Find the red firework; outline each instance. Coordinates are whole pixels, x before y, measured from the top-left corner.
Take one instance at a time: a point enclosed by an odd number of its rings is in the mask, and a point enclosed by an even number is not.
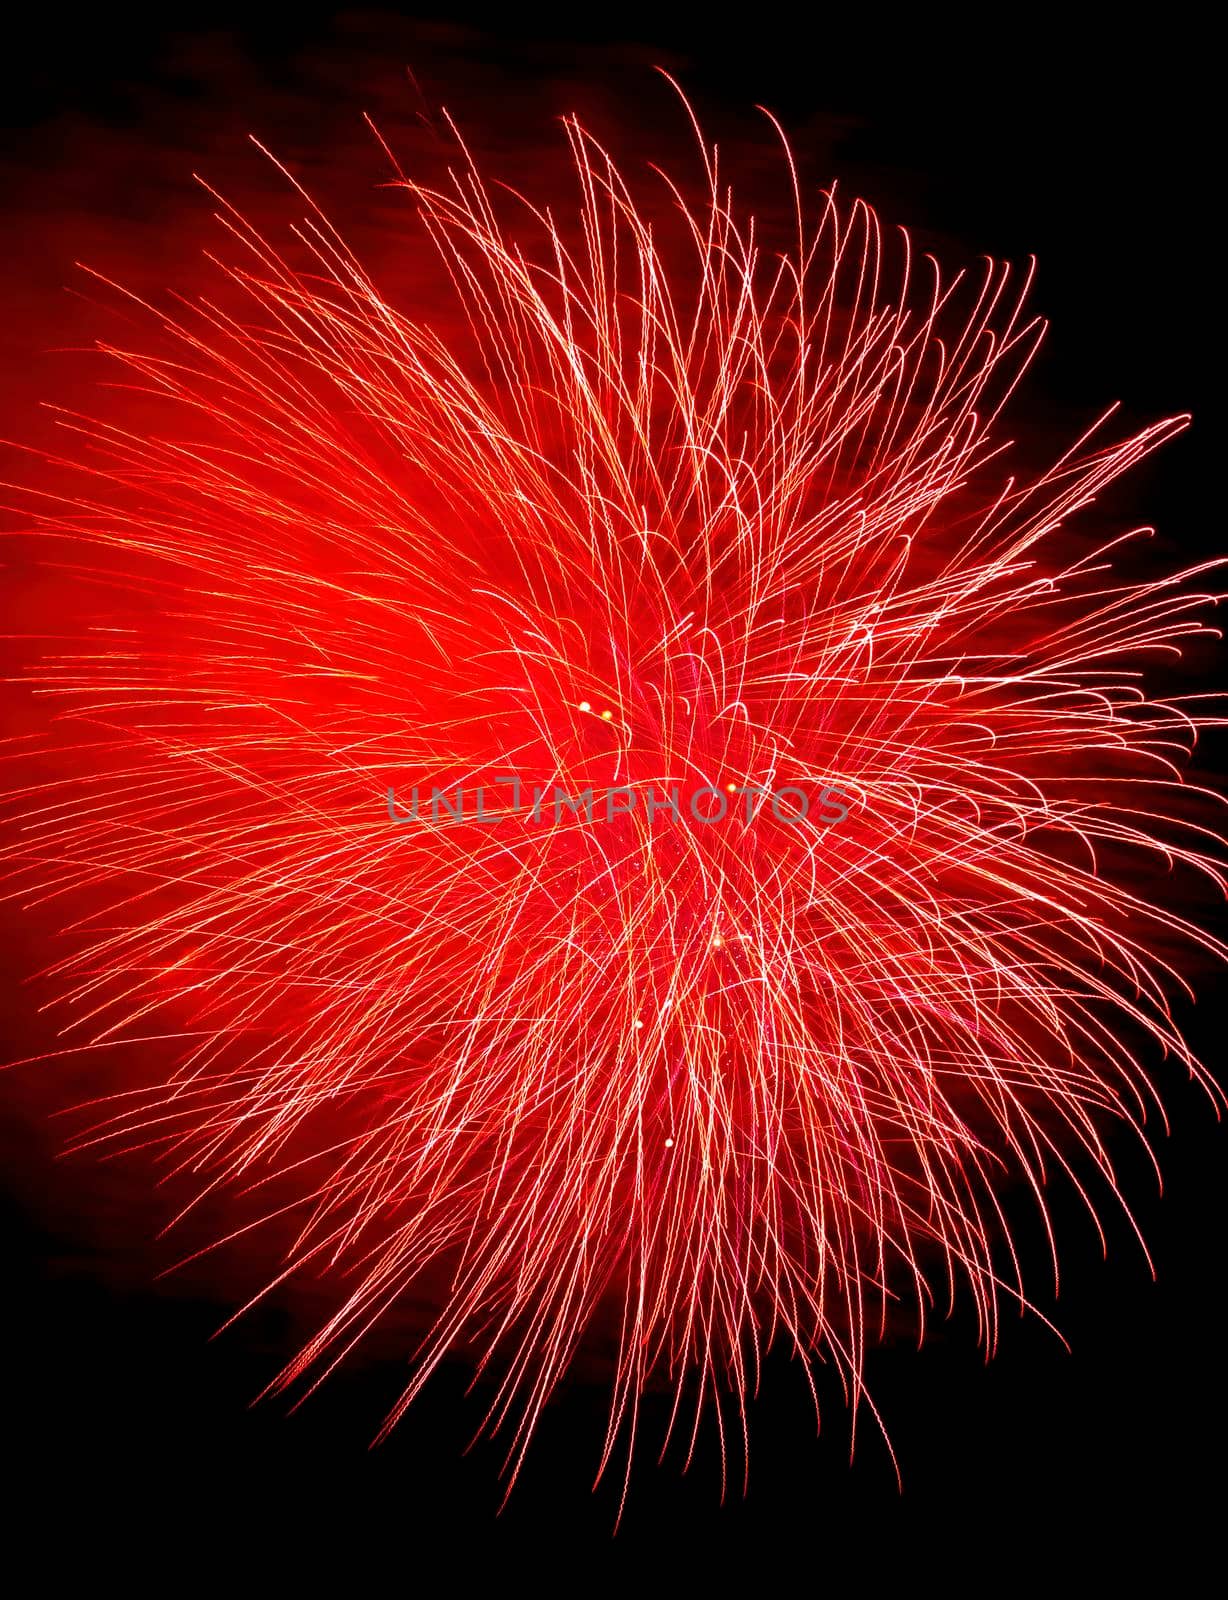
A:
[[[837,1367],[855,1415],[866,1347],[905,1306],[922,1328],[933,1301],[970,1293],[991,1347],[1002,1301],[1025,1302],[1002,1202],[1011,1185],[1030,1188],[1043,1216],[1053,1175],[1117,1193],[1104,1130],[1141,1122],[1156,1096],[1143,1062],[1162,1050],[1206,1083],[1170,1016],[1172,938],[1219,947],[1145,890],[1151,866],[1223,879],[1183,774],[1202,704],[1149,698],[1139,667],[1202,631],[1200,570],[1138,582],[1117,570],[1125,535],[1095,546],[1065,529],[1105,484],[1184,426],[1176,417],[1109,444],[1100,424],[1040,475],[1011,477],[998,420],[1042,333],[1008,268],[945,280],[861,205],[796,195],[796,235],[776,250],[737,207],[705,146],[703,199],[669,185],[669,217],[650,217],[609,154],[573,121],[574,198],[549,212],[489,190],[462,148],[449,186],[398,179],[449,273],[460,315],[431,322],[397,309],[314,205],[284,254],[222,201],[231,247],[214,295],[169,311],[130,301],[157,329],[138,349],[105,345],[129,392],[122,420],[61,414],[79,486],[25,499],[27,522],[106,609],[34,674],[57,708],[54,771],[23,790],[11,859],[19,884],[74,905],[75,947],[55,970],[89,1048],[160,1039],[172,1063],[153,1088],[126,1086],[88,1141],[155,1148],[199,1190],[254,1189],[267,1219],[293,1220],[283,1269],[339,1283],[337,1308],[274,1385],[319,1380],[388,1310],[425,1285],[436,1310],[389,1428],[450,1351],[497,1375],[490,1422],[510,1425],[513,1481],[541,1409],[599,1318],[617,1331],[612,1403],[601,1468],[631,1439],[647,1388],[673,1390],[671,1429],[692,1443],[705,1410],[742,1431],[762,1352],[774,1341]]]

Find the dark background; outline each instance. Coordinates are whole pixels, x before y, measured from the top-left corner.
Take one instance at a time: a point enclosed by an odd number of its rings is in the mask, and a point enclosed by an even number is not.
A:
[[[878,1591],[898,1578],[953,1592],[998,1591],[1027,1571],[1066,1593],[1159,1563],[1168,1592],[1190,1593],[1201,1562],[1214,1584],[1223,1496],[1225,1135],[1207,1101],[1163,1068],[1173,1131],[1154,1130],[1166,1194],[1123,1143],[1123,1183],[1156,1263],[1155,1282],[1124,1221],[1110,1218],[1107,1265],[1085,1214],[1055,1197],[1064,1278],[1055,1302],[1038,1242],[1023,1227],[1038,1304],[1064,1331],[1069,1351],[1037,1320],[1007,1319],[996,1359],[986,1365],[964,1320],[936,1324],[924,1351],[892,1346],[871,1356],[867,1373],[904,1474],[903,1494],[867,1415],[853,1467],[837,1395],[819,1440],[797,1370],[770,1361],[752,1423],[750,1496],[735,1481],[720,1508],[711,1436],[685,1478],[676,1455],[656,1468],[650,1428],[619,1538],[610,1544],[618,1482],[590,1494],[606,1395],[577,1382],[552,1405],[510,1506],[498,1517],[497,1448],[461,1453],[478,1418],[459,1371],[444,1373],[385,1446],[366,1449],[401,1378],[394,1357],[347,1368],[291,1418],[277,1400],[248,1407],[293,1340],[290,1313],[272,1311],[209,1343],[227,1307],[213,1295],[152,1281],[167,1259],[114,1205],[85,1225],[89,1179],[59,1197],[54,1134],[15,1114],[10,1118],[4,1385],[7,1554],[33,1553],[45,1574],[156,1575],[170,1592],[210,1571],[243,1586],[340,1569],[333,1582],[469,1590],[492,1555],[518,1577],[584,1590],[618,1576],[657,1587],[742,1582]],[[1111,29],[1003,11],[966,24],[876,11],[861,24],[765,3],[733,13],[590,7],[567,17],[467,11],[438,24],[367,13],[183,7],[159,21],[123,8],[72,17],[27,15],[4,55],[0,179],[10,242],[9,278],[23,307],[55,292],[43,263],[73,254],[61,199],[100,236],[88,186],[105,186],[116,229],[151,224],[147,187],[125,216],[125,153],[226,137],[328,87],[360,108],[363,63],[410,64],[429,99],[441,85],[469,118],[494,94],[560,111],[589,92],[606,111],[631,94],[630,119],[641,129],[666,116],[645,69],[656,60],[676,71],[710,125],[761,101],[782,117],[812,178],[839,180],[945,257],[1040,257],[1035,305],[1054,323],[1022,408],[1032,427],[1068,434],[1120,399],[1128,423],[1189,409],[1196,426],[1129,480],[1129,516],[1158,522],[1164,551],[1192,559],[1221,545],[1216,352],[1221,297],[1212,46],[1190,14],[1167,6],[1136,33],[1121,12]],[[1222,980],[1201,978],[1190,1039],[1218,1072]],[[20,389],[34,359],[28,331],[11,315],[3,337],[4,381]],[[4,1012],[19,1054],[38,1030],[22,990]]]

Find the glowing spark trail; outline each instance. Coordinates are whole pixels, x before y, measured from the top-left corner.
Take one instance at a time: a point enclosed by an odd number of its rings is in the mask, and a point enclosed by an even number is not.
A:
[[[24,495],[26,523],[83,590],[106,584],[105,613],[33,674],[58,711],[53,769],[17,794],[13,892],[70,907],[76,942],[58,968],[74,1044],[161,1038],[173,1061],[157,1085],[107,1101],[90,1140],[156,1150],[202,1192],[256,1186],[269,1219],[294,1220],[284,1269],[340,1284],[335,1310],[275,1385],[318,1380],[412,1289],[438,1307],[389,1428],[453,1350],[498,1380],[489,1423],[508,1426],[513,1480],[542,1408],[599,1320],[617,1333],[605,1466],[630,1449],[644,1392],[666,1386],[687,1455],[705,1414],[741,1447],[762,1352],[776,1342],[837,1370],[856,1415],[866,1348],[901,1313],[920,1323],[958,1293],[972,1297],[986,1345],[1024,1291],[1005,1216],[1007,1190],[1073,1182],[1093,1211],[1117,1190],[1105,1133],[1157,1104],[1145,1062],[1164,1053],[1205,1082],[1170,1016],[1175,939],[1218,948],[1171,907],[1173,872],[1222,884],[1215,839],[1182,772],[1204,705],[1150,698],[1140,669],[1204,630],[1202,569],[1141,582],[1120,571],[1123,535],[1094,547],[1066,526],[1113,479],[1184,426],[1176,417],[1109,444],[1102,423],[1039,475],[1010,477],[999,417],[1041,337],[1021,280],[997,264],[946,279],[863,206],[796,193],[796,234],[779,249],[736,203],[707,147],[702,201],[673,186],[651,219],[607,151],[571,122],[576,196],[546,211],[487,187],[461,145],[450,186],[399,181],[448,271],[461,317],[436,321],[398,310],[315,206],[284,253],[220,199],[230,252],[213,295],[169,312],[127,300],[148,339],[107,348],[129,392],[110,418],[61,413],[77,487]]]

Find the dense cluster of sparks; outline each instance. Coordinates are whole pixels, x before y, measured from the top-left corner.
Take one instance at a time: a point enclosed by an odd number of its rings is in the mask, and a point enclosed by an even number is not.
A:
[[[1095,1209],[1117,1187],[1103,1135],[1115,1120],[1140,1126],[1155,1095],[1143,1063],[1164,1054],[1201,1077],[1171,1018],[1174,937],[1211,944],[1146,886],[1220,871],[1182,775],[1200,708],[1147,697],[1140,668],[1202,629],[1197,574],[1131,582],[1108,544],[1064,527],[1107,483],[1184,425],[1179,417],[1106,445],[1101,424],[1045,471],[1011,477],[998,417],[1041,337],[1018,277],[995,264],[946,280],[862,206],[795,193],[795,233],[778,247],[738,210],[704,144],[702,199],[671,185],[651,218],[605,150],[572,122],[575,198],[549,212],[490,190],[461,146],[450,185],[399,180],[449,273],[460,315],[438,321],[397,309],[313,204],[284,255],[222,201],[231,247],[214,295],[171,312],[127,301],[152,337],[108,352],[142,423],[61,413],[79,486],[26,499],[27,526],[82,585],[106,584],[105,614],[33,673],[56,712],[56,769],[22,789],[12,870],[71,915],[73,950],[58,965],[73,1045],[154,1048],[173,1061],[154,1086],[124,1085],[88,1138],[156,1149],[200,1191],[247,1188],[288,1232],[284,1269],[337,1284],[336,1310],[277,1381],[314,1382],[411,1292],[436,1307],[390,1428],[441,1360],[457,1351],[496,1380],[490,1422],[510,1427],[513,1477],[544,1404],[594,1328],[613,1338],[614,1379],[602,1468],[633,1433],[644,1392],[664,1387],[685,1449],[705,1414],[741,1436],[764,1349],[780,1342],[836,1371],[856,1413],[866,1347],[903,1314],[915,1329],[956,1293],[969,1293],[990,1346],[1003,1302],[1024,1303],[1003,1196],[1069,1180]],[[530,805],[553,790],[635,795],[609,815]],[[400,808],[410,793],[481,788],[486,809]],[[841,794],[845,816],[783,814],[768,794]],[[686,802],[698,790],[751,795],[702,823]]]

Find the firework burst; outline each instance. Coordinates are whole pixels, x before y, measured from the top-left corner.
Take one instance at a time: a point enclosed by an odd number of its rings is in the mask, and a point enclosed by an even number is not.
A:
[[[856,1415],[866,1346],[903,1314],[922,1332],[934,1305],[968,1294],[990,1348],[1003,1302],[1025,1303],[1003,1197],[1065,1177],[1096,1207],[1117,1190],[1104,1132],[1157,1104],[1146,1062],[1163,1054],[1202,1079],[1171,1018],[1174,939],[1218,948],[1147,888],[1181,871],[1222,885],[1214,838],[1182,775],[1202,705],[1148,697],[1139,669],[1203,630],[1200,571],[1137,582],[1119,571],[1128,535],[1092,544],[1066,526],[1107,483],[1184,426],[1179,417],[1105,444],[1103,422],[1043,471],[1012,477],[999,417],[1041,337],[1021,279],[996,264],[946,279],[863,206],[794,191],[796,232],[782,248],[738,208],[706,146],[700,200],[674,184],[651,216],[608,153],[572,121],[575,190],[548,211],[488,187],[460,143],[451,182],[428,188],[393,170],[449,275],[458,314],[432,319],[398,309],[313,204],[284,253],[219,198],[230,243],[212,295],[168,311],[128,299],[149,337],[105,352],[119,366],[127,410],[92,418],[60,412],[76,487],[24,498],[26,529],[51,548],[68,588],[108,594],[94,621],[32,673],[57,712],[48,780],[23,787],[10,859],[19,894],[71,908],[73,948],[56,968],[73,1042],[112,1050],[155,1038],[171,1063],[158,1082],[108,1099],[86,1142],[153,1149],[199,1191],[246,1189],[288,1234],[283,1275],[314,1274],[337,1286],[337,1308],[274,1385],[309,1387],[412,1291],[436,1306],[390,1428],[450,1351],[493,1375],[513,1480],[543,1406],[595,1326],[614,1331],[612,1402],[601,1468],[631,1439],[647,1388],[673,1391],[671,1430],[690,1454],[702,1414],[741,1439],[762,1353],[774,1342],[837,1370]]]

